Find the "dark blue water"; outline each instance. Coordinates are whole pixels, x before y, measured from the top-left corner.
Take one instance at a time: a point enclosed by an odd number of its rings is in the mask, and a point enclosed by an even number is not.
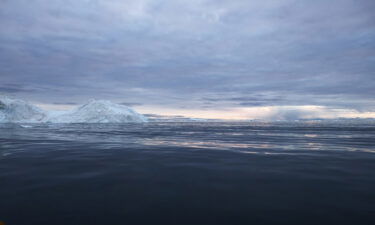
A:
[[[216,123],[150,123],[145,124],[103,125],[34,125],[28,126],[0,125],[0,221],[10,225],[63,225],[107,224],[184,225],[289,224],[336,224],[375,225],[375,126],[354,126],[336,125]]]

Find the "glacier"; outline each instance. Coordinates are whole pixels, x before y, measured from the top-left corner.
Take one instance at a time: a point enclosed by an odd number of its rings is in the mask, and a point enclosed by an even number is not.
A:
[[[105,100],[91,100],[87,103],[72,110],[61,112],[56,112],[43,110],[25,101],[5,96],[0,96],[0,123],[127,123],[131,122],[138,123],[148,122],[147,118],[128,107]]]

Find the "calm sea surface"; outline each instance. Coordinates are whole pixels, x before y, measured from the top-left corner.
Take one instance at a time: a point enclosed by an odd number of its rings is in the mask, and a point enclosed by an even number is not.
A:
[[[375,125],[350,126],[337,124],[333,125],[295,124],[207,123],[149,123],[145,124],[100,125],[0,125],[0,220],[7,225],[118,225],[122,224],[135,225],[173,225],[302,224],[336,224],[375,225]]]

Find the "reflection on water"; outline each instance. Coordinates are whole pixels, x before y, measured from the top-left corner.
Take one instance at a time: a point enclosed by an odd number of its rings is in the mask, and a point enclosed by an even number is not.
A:
[[[146,140],[142,143],[145,145],[158,146],[172,146],[181,147],[198,148],[202,148],[222,150],[226,150],[246,148],[257,148],[261,149],[262,148],[266,149],[269,148],[276,147],[276,145],[264,144],[258,143],[260,144],[252,143],[228,143],[217,141],[187,141],[179,140],[181,141],[171,140],[172,141],[164,140]]]
[[[257,151],[267,150],[272,151],[287,151],[298,150],[297,154],[302,151],[316,150],[331,151],[352,151],[375,152],[375,127],[358,127],[330,126],[326,127],[310,123],[291,126],[290,124],[274,125],[267,123],[256,126],[245,123],[150,123],[146,124],[77,124],[73,125],[55,124],[41,124],[16,126],[12,125],[0,127],[2,143],[2,150],[20,150],[27,140],[39,145],[53,145],[58,148],[65,146],[66,142],[95,143],[101,148],[105,149],[138,146],[161,146],[199,148],[206,149],[235,150],[251,149]],[[12,138],[25,141],[13,143]]]

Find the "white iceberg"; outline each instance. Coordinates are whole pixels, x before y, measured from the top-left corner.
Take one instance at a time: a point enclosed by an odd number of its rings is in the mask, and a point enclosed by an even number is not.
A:
[[[43,110],[25,101],[5,96],[0,96],[0,123],[34,123],[43,122],[47,117],[47,113]]]
[[[135,122],[139,123],[143,122],[147,122],[147,118],[128,107],[105,100],[92,100],[85,104],[73,110],[59,113],[45,111],[25,101],[5,96],[0,96],[0,123],[41,123],[45,122],[52,123],[124,123]]]
[[[147,122],[147,118],[140,114],[136,112],[130,108],[123,105],[113,103],[109,101],[103,100],[92,100],[87,103],[71,111],[57,115],[51,115],[47,122],[54,123],[114,123],[143,122]]]

